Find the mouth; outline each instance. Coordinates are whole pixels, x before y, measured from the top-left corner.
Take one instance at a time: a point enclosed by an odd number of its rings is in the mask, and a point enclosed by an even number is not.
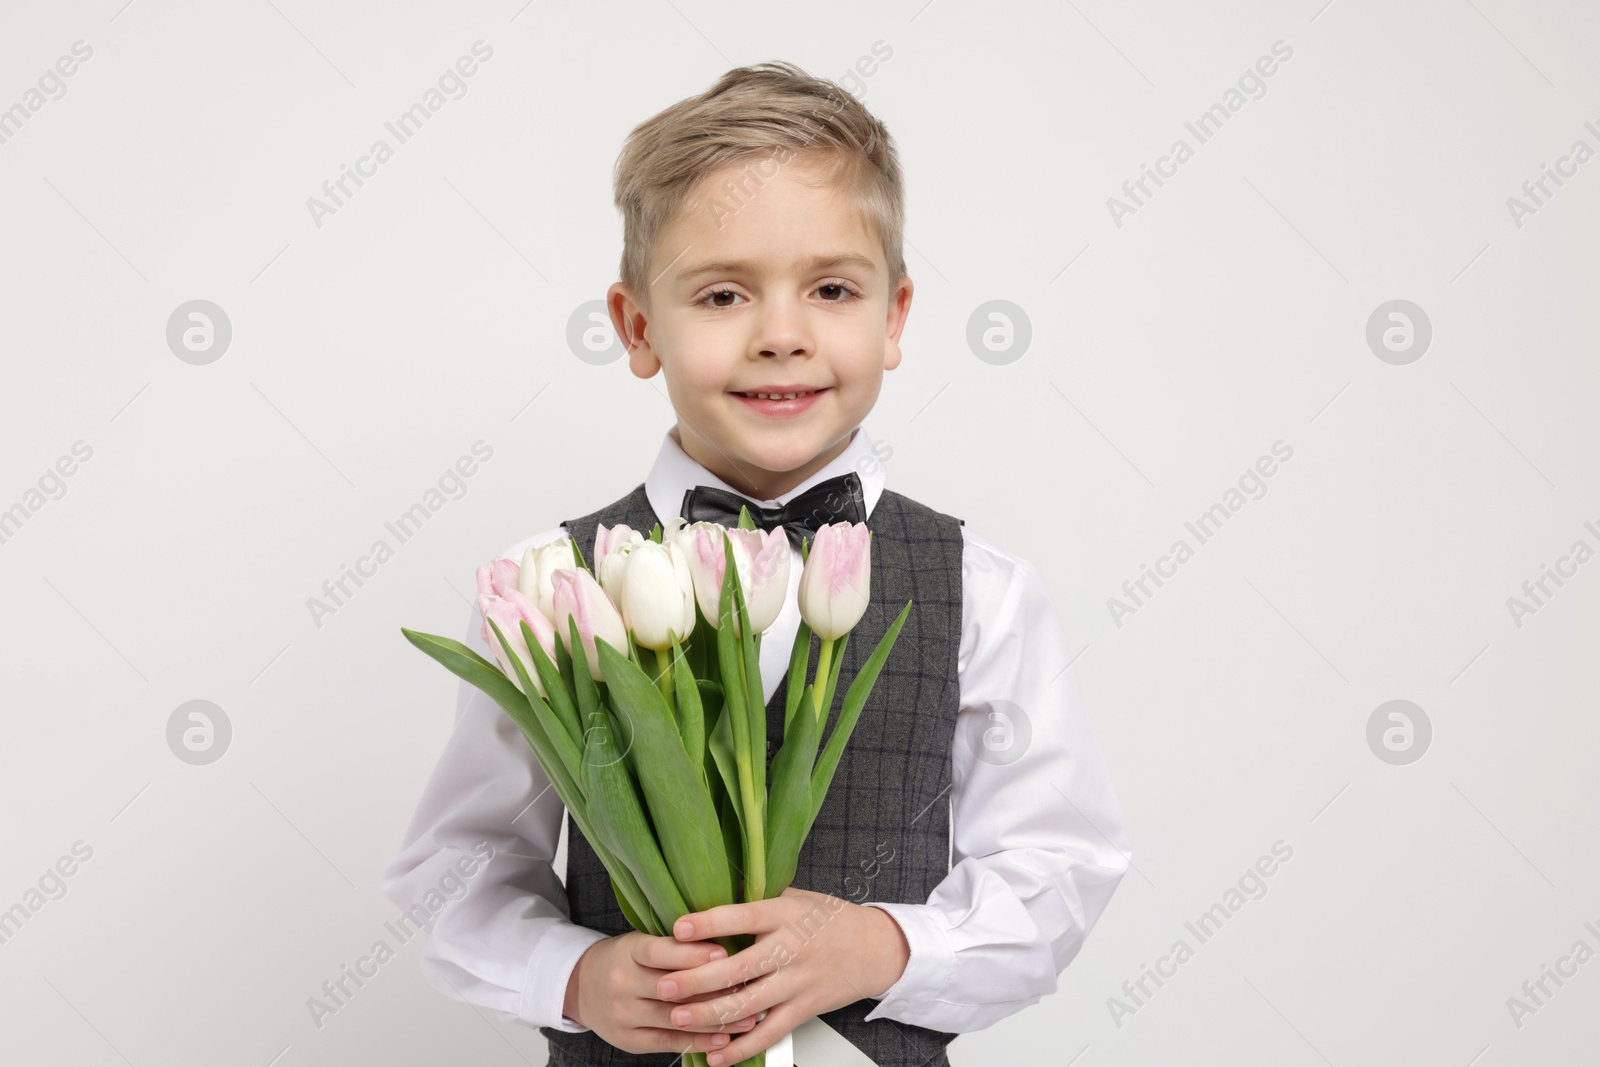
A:
[[[757,390],[732,393],[743,405],[758,414],[774,417],[784,417],[800,414],[814,405],[822,394],[828,391],[827,387],[815,388],[795,385],[769,387]]]

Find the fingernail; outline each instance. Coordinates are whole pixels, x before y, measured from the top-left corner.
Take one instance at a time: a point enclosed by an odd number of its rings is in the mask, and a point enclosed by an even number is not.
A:
[[[678,988],[676,982],[669,979],[665,980],[661,983],[660,991],[662,999],[670,999],[675,998],[678,994]]]
[[[672,1018],[675,1025],[681,1026],[685,1026],[689,1024],[691,1016],[690,1011],[685,1008],[681,1008],[672,1012]]]
[[[675,935],[680,938],[688,938],[692,936],[693,930],[693,924],[685,920],[681,920],[675,925],[674,930]]]
[[[725,958],[727,955],[727,951],[718,945],[712,949],[710,953],[710,959],[715,960]]]
[[[719,1067],[724,1061],[724,1056],[720,1053],[711,1053],[708,1057],[708,1063],[713,1067]]]
[[[711,1044],[716,1047],[720,1047],[728,1043],[731,1039],[726,1034],[714,1034],[711,1038]]]

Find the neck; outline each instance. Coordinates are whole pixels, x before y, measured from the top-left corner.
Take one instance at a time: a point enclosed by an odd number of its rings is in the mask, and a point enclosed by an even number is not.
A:
[[[669,432],[685,453],[710,472],[741,493],[757,500],[771,500],[791,491],[837,458],[850,444],[859,428],[800,466],[791,470],[771,471],[746,463],[736,463],[709,441],[694,433],[683,434],[681,424],[673,427]]]

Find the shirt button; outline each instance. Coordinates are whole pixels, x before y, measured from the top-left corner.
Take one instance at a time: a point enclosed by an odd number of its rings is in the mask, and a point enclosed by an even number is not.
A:
[[[908,1006],[908,1002],[903,999],[896,999],[889,1002],[885,1007],[886,1010],[892,1012],[900,1012],[905,1010]]]

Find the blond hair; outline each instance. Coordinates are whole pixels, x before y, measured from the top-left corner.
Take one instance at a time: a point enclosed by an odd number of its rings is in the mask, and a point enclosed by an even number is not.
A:
[[[722,166],[769,156],[780,165],[799,155],[825,164],[825,181],[843,179],[853,189],[865,221],[875,230],[884,248],[891,287],[905,271],[903,251],[904,188],[896,150],[886,127],[838,83],[812,76],[791,63],[777,61],[730,69],[706,92],[679,101],[632,129],[613,169],[615,202],[622,216],[624,231],[619,278],[642,304],[649,306],[647,268],[658,241],[700,179]],[[747,191],[752,180],[758,189],[763,179],[748,169],[741,183]]]

